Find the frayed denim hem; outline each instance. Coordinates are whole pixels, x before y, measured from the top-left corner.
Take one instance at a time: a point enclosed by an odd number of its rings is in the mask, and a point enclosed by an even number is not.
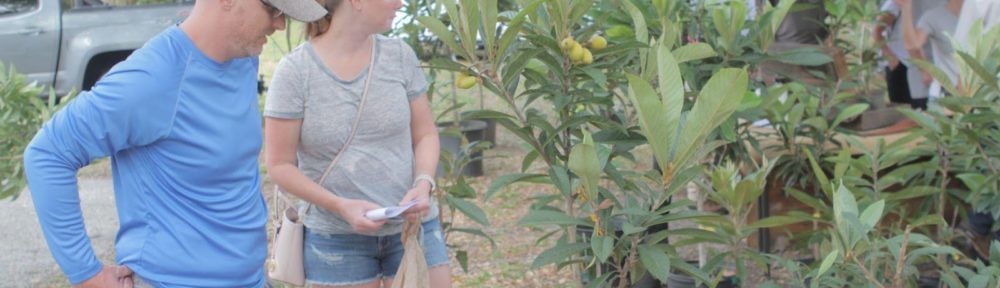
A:
[[[345,282],[325,282],[310,280],[307,279],[306,283],[307,283],[306,287],[313,287],[313,285],[332,286],[346,286],[366,284],[384,279],[384,276],[378,275],[376,277],[369,279],[357,281]]]

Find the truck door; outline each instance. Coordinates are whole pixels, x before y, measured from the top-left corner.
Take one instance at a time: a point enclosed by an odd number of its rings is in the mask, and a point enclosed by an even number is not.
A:
[[[60,13],[61,9],[59,0],[5,0],[0,2],[0,59],[5,66],[15,65],[18,72],[28,76],[28,81],[35,81],[44,86],[51,85],[56,68],[59,45]]]

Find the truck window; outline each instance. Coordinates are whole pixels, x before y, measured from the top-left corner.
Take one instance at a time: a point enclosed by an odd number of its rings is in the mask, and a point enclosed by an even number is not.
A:
[[[137,6],[146,5],[163,4],[174,3],[179,2],[176,0],[87,0],[83,2],[100,2],[104,5],[113,6]],[[95,3],[89,3],[92,5]]]
[[[16,15],[34,11],[39,8],[39,0],[0,0],[0,17],[4,17]]]

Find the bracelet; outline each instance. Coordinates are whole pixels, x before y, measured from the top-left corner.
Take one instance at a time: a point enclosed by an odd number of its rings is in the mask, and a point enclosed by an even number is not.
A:
[[[434,191],[436,188],[436,184],[434,178],[429,175],[423,174],[416,176],[413,183],[413,187],[415,187],[420,180],[425,180],[430,183],[431,187],[431,191]]]

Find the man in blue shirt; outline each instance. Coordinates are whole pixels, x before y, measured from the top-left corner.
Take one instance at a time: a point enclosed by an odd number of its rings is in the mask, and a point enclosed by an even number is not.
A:
[[[328,13],[314,0],[214,0],[196,2],[189,18],[181,24],[167,29],[110,71],[91,91],[83,93],[44,125],[25,152],[24,163],[35,207],[50,250],[71,283],[80,287],[130,287],[134,282],[160,287],[265,287],[264,264],[267,252],[266,203],[261,195],[258,157],[261,146],[261,123],[256,86],[258,58],[269,34],[285,28],[285,14],[301,21],[314,21]],[[95,256],[85,229],[79,202],[76,172],[94,159],[111,156],[117,210],[120,224],[116,239],[116,265],[102,264]]]

